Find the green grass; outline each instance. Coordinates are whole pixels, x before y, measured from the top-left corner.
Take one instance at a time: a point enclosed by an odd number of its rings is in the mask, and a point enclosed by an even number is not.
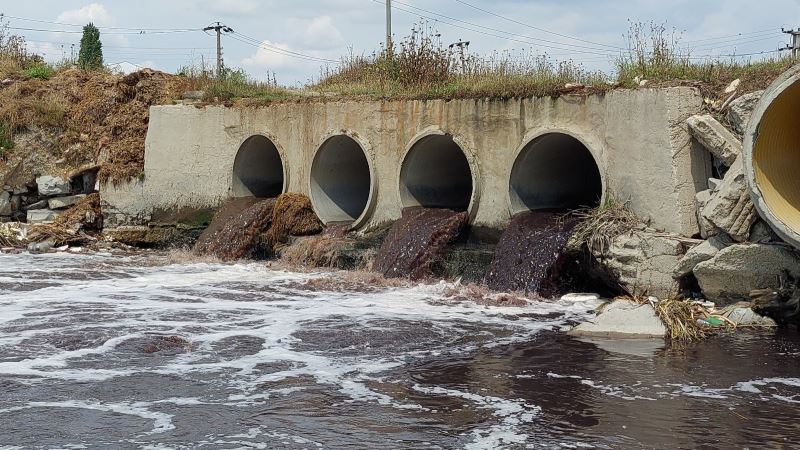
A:
[[[34,79],[48,80],[57,73],[54,68],[47,64],[35,64],[25,69],[24,68],[23,73],[27,78]]]

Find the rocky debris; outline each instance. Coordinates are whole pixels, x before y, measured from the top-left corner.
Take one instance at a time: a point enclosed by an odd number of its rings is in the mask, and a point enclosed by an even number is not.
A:
[[[68,210],[59,215],[54,222],[54,225],[60,227],[73,233],[84,232],[100,232],[103,227],[103,215],[100,206],[100,198],[99,194],[95,193],[81,198]]]
[[[751,228],[758,218],[755,208],[746,185],[746,178],[743,172],[743,161],[738,157],[724,178],[718,189],[712,192],[712,196],[703,207],[701,213],[703,218],[732,237],[736,242],[745,242],[749,237]]]
[[[782,242],[780,238],[764,220],[759,220],[752,226],[748,242],[759,243]]]
[[[667,297],[677,292],[677,283],[673,280],[672,275],[674,269],[685,255],[686,251],[683,238],[647,231],[638,231],[622,235],[613,239],[607,250],[599,254],[595,251],[595,256],[609,269],[616,275],[621,286],[627,290],[629,294],[648,294],[660,297]]]
[[[44,253],[48,252],[56,246],[56,240],[51,238],[45,240],[41,242],[32,242],[27,245],[27,250],[32,253]]]
[[[0,216],[5,216],[9,217],[12,215],[13,211],[12,205],[11,198],[12,197],[10,193],[6,191],[0,191]]]
[[[740,134],[744,134],[749,119],[758,102],[765,91],[762,90],[742,95],[729,104],[728,119],[733,129]]]
[[[36,178],[36,182],[40,196],[53,196],[69,194],[71,191],[70,183],[59,177],[47,176],[41,176]]]
[[[721,315],[731,321],[735,326],[740,327],[768,328],[777,326],[776,321],[768,317],[765,317],[758,314],[752,309],[749,303],[741,302],[723,309]]]
[[[800,326],[800,289],[798,289],[798,280],[789,273],[785,271],[780,278],[779,287],[772,289],[762,289],[751,291],[749,295],[752,300],[752,310],[758,314],[772,319],[780,326],[784,326],[792,324]]]
[[[712,258],[723,249],[732,244],[731,240],[723,235],[718,235],[713,237],[690,249],[677,265],[673,272],[673,278],[679,279],[691,274],[697,265]]]
[[[719,122],[710,115],[695,115],[686,120],[689,130],[693,137],[726,166],[731,166],[742,153],[742,146],[741,141]]]
[[[593,320],[579,324],[568,333],[575,336],[588,336],[630,338],[664,338],[667,334],[667,329],[656,313],[652,305],[647,303],[641,304],[628,300],[617,300],[605,307]]]
[[[787,273],[793,277],[800,276],[800,257],[793,249],[783,245],[757,244],[735,244],[720,250],[710,259],[700,263],[694,268],[693,272],[705,297],[719,303],[726,303],[747,300],[751,291],[762,289],[774,289],[781,286],[781,274]]]
[[[52,223],[58,217],[59,213],[56,211],[45,209],[38,209],[34,210],[27,210],[27,223],[32,224],[45,224]]]
[[[70,207],[78,203],[87,196],[84,194],[80,194],[78,195],[70,196],[54,198],[48,200],[47,202],[49,209],[56,210],[65,209]]]
[[[29,210],[34,210],[47,209],[49,204],[47,199],[45,199],[28,205],[27,208]]]
[[[714,235],[716,231],[714,224],[702,216],[702,211],[711,199],[713,195],[713,190],[710,189],[698,192],[695,196],[696,212],[701,237],[706,239]]]

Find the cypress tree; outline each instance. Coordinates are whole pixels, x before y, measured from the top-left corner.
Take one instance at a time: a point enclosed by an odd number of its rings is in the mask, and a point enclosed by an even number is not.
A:
[[[100,30],[92,23],[90,23],[83,28],[83,33],[80,44],[80,49],[78,63],[81,68],[85,70],[89,70],[101,68],[103,64],[102,44],[100,40]]]

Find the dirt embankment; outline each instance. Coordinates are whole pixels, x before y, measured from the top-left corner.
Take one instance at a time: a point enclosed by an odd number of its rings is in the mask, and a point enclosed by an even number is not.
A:
[[[89,166],[100,165],[99,176],[102,181],[122,181],[141,175],[144,162],[144,144],[149,118],[149,106],[166,103],[180,95],[187,85],[186,78],[146,69],[123,76],[100,71],[93,72],[71,69],[56,74],[50,80],[11,78],[0,81],[0,136],[5,142],[0,152],[0,186],[22,186],[30,182],[35,176],[44,174],[63,176]]]

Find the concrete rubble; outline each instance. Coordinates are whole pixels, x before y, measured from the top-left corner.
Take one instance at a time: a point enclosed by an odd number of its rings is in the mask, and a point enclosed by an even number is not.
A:
[[[665,298],[677,293],[677,284],[672,277],[672,272],[684,256],[686,251],[684,244],[679,239],[651,231],[637,231],[632,233],[619,236],[612,240],[611,245],[602,253],[595,253],[595,256],[603,262],[605,266],[617,275],[619,283],[631,294],[647,294]]]
[[[696,115],[687,119],[687,124],[693,137],[726,166],[732,165],[737,158],[742,154],[742,146],[741,141],[720,123],[710,115]]]
[[[40,195],[45,196],[52,196],[69,194],[71,190],[70,184],[61,178],[50,176],[41,176],[36,179],[36,184]]]
[[[743,171],[743,161],[738,157],[717,189],[712,192],[710,198],[702,209],[701,216],[716,228],[726,233],[738,242],[745,242],[749,237],[751,228],[758,218],[755,207],[750,197]]]
[[[679,262],[673,272],[673,278],[679,279],[692,273],[695,267],[699,264],[713,258],[717,253],[731,244],[730,240],[723,236],[715,236],[690,249]]]
[[[626,300],[619,300],[609,304],[592,320],[579,324],[568,333],[574,336],[590,336],[624,338],[664,338],[667,334],[667,329],[656,314],[654,308],[649,304],[640,304]]]
[[[756,105],[762,96],[764,92],[763,90],[742,95],[730,103],[727,116],[732,128],[740,135],[744,134],[746,125]]]
[[[757,289],[779,288],[780,284],[780,276],[785,270],[792,276],[796,277],[800,276],[800,256],[792,249],[787,246],[778,244],[735,244],[720,250],[711,258],[698,264],[693,271],[703,293],[710,300],[721,303],[728,303],[738,301],[748,300],[750,292]]]

